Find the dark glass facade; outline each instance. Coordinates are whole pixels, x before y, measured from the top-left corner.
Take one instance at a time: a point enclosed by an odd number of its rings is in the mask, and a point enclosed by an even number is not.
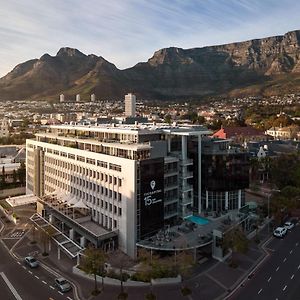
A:
[[[140,229],[140,238],[144,238],[150,236],[154,234],[163,227],[164,223],[164,162],[163,158],[144,160],[140,162]]]
[[[239,205],[241,206],[245,203],[244,189],[249,187],[249,157],[248,153],[235,149],[230,148],[228,140],[224,140],[208,138],[203,138],[201,145],[202,150],[201,161],[201,196],[202,210],[213,211],[220,211],[237,209]],[[191,157],[194,161],[193,170],[194,200],[194,207],[198,209],[198,141],[194,140],[189,143],[189,148]]]

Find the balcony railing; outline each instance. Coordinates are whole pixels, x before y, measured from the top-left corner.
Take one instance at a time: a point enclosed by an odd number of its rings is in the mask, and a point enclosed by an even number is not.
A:
[[[183,179],[186,179],[194,177],[193,176],[193,172],[188,171],[184,171],[180,173],[179,177]]]
[[[189,165],[193,165],[193,160],[191,159],[184,159],[184,161],[181,157],[180,162],[180,164],[185,166]]]

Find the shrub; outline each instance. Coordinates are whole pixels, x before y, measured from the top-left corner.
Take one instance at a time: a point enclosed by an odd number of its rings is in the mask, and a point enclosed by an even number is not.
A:
[[[182,287],[181,290],[181,292],[183,296],[187,296],[191,294],[192,293],[191,289],[185,286],[186,287]]]
[[[156,296],[153,292],[150,292],[145,295],[146,300],[156,300],[157,297]]]
[[[130,275],[128,273],[124,272],[123,272],[121,277],[121,274],[114,272],[116,271],[111,270],[107,273],[107,277],[113,278],[118,280],[122,280],[121,279],[125,282],[126,281],[130,278]]]
[[[237,268],[238,266],[238,262],[235,260],[231,260],[229,264],[230,267],[233,268]]]

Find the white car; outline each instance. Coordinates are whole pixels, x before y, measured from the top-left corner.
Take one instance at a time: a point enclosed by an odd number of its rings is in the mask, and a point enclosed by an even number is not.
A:
[[[61,292],[65,293],[66,292],[70,291],[72,288],[71,284],[65,279],[63,278],[55,278],[55,284]]]
[[[31,256],[27,256],[29,257],[25,257],[25,263],[31,268],[37,268],[39,265],[38,261],[33,257]]]
[[[274,230],[273,234],[275,237],[282,238],[287,234],[287,228],[285,227],[278,227]]]
[[[285,221],[284,226],[287,230],[290,230],[295,226],[294,223],[290,222],[286,222]]]

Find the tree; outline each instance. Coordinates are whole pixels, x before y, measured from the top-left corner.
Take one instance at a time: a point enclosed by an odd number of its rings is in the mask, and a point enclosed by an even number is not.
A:
[[[94,276],[94,289],[93,294],[97,295],[99,292],[97,284],[97,275],[101,273],[102,281],[102,291],[104,288],[104,277],[105,263],[107,259],[106,253],[101,249],[98,249],[90,247],[90,248],[85,249],[84,253],[84,257],[82,265],[83,269],[86,273]]]
[[[182,281],[181,282],[182,286],[181,287],[181,292],[183,296],[187,296],[191,294],[191,290],[185,283],[185,278],[190,274],[192,267],[194,263],[194,260],[192,255],[186,251],[182,251],[176,255],[176,258],[175,265],[177,273],[181,276]]]
[[[120,292],[118,296],[118,299],[120,299],[124,300],[128,298],[128,294],[124,291],[124,282],[126,278],[126,273],[124,273],[124,268],[128,267],[131,265],[130,258],[125,254],[119,250],[115,251],[110,254],[110,261],[113,266],[119,269],[120,279]]]
[[[17,181],[17,173],[15,169],[13,171],[13,184],[16,185]]]
[[[3,188],[4,188],[6,184],[6,179],[5,168],[3,165],[2,169],[1,182],[2,189]]]
[[[23,162],[21,162],[21,164],[18,170],[17,169],[17,174],[19,181],[21,185],[24,185],[26,180],[26,170],[25,163]]]
[[[172,119],[170,115],[168,114],[167,114],[164,119],[164,122],[170,124],[171,124]]]
[[[277,188],[282,189],[287,186],[291,186],[300,187],[300,156],[296,154],[292,154],[288,155],[282,155],[275,159],[273,159],[270,165],[270,175],[272,182]]]
[[[42,253],[44,256],[48,255],[47,251],[47,247],[48,237],[46,233],[43,229],[40,229],[39,233],[39,237],[41,244],[42,242],[43,248],[43,253]]]
[[[237,262],[234,257],[235,252],[236,253],[246,253],[248,250],[249,245],[249,241],[246,236],[241,227],[235,227],[230,230],[224,234],[223,239],[223,251],[227,252],[229,248],[230,249],[232,250],[231,262],[231,266],[235,267],[236,265],[237,267]]]

